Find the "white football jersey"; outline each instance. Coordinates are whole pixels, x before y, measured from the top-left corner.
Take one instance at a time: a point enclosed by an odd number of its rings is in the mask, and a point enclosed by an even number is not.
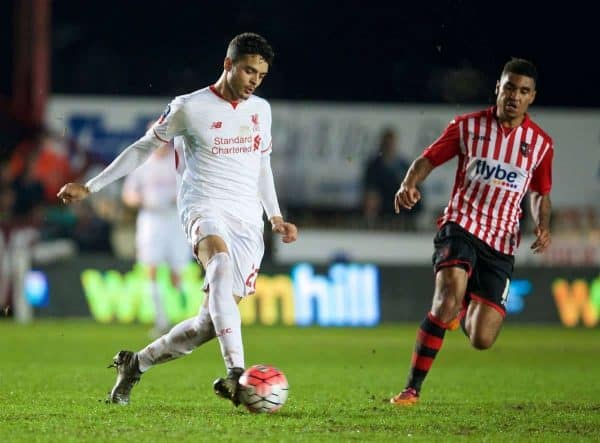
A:
[[[178,200],[179,210],[183,225],[188,227],[192,217],[200,211],[200,207],[214,207],[230,215],[262,228],[263,224],[261,201],[259,195],[259,178],[261,157],[271,153],[271,110],[268,101],[255,96],[241,102],[231,102],[223,98],[212,86],[176,98],[169,104],[163,114],[152,128],[155,136],[166,142],[178,136],[175,148],[182,148],[184,158],[178,160],[178,169],[183,173]]]

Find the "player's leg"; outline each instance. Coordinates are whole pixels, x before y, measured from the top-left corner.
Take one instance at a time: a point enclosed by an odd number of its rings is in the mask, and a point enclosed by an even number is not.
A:
[[[234,270],[233,262],[226,243],[222,237],[215,235],[208,235],[196,244],[195,253],[204,266],[210,294],[208,307],[220,345],[223,357],[227,370],[244,367],[244,356],[241,332],[241,318],[237,303],[238,299],[233,295],[233,276]]]
[[[462,307],[462,303],[468,283],[471,270],[475,263],[474,252],[468,240],[460,229],[446,225],[438,233],[434,241],[435,251],[433,259],[435,272],[435,289],[431,309],[419,327],[412,356],[410,369],[406,385],[403,391],[390,400],[393,405],[408,405],[417,403],[422,385],[443,343],[446,331],[449,327],[449,322],[456,317]]]
[[[233,220],[226,217],[228,231],[230,240],[228,244],[233,264],[233,293],[237,302],[243,298],[255,292],[255,284],[264,252],[263,234],[261,229],[238,220]],[[238,380],[243,371],[243,366],[233,367],[228,367],[228,374],[226,378],[217,379],[213,385],[216,394],[231,400],[237,405],[238,401],[237,394],[239,385]]]
[[[157,265],[148,265],[147,268],[148,277],[150,281],[151,289],[151,297],[153,302],[155,313],[155,317],[154,328],[150,331],[150,335],[155,338],[167,332],[169,328],[169,321],[166,312],[164,298],[160,286],[157,281]]]
[[[206,269],[206,278],[210,295],[208,306],[218,339],[228,375],[224,378],[218,378],[213,384],[213,388],[216,394],[231,401],[237,406],[239,402],[238,397],[238,381],[244,370],[244,353],[241,330],[241,316],[237,305],[241,298],[234,294],[233,284],[234,274],[234,264],[228,248],[222,237],[214,235],[209,235],[196,244],[195,253]]]
[[[196,347],[217,336],[211,311],[214,307],[214,299],[222,296],[223,291],[228,291],[228,298],[233,304],[233,308],[237,311],[236,303],[232,294],[231,279],[222,281],[225,275],[232,272],[225,266],[215,268],[215,262],[210,261],[216,256],[218,262],[221,254],[228,257],[228,249],[222,238],[215,235],[211,235],[198,240],[196,249],[198,258],[206,268],[207,293],[199,313],[196,317],[182,321],[174,327],[166,334],[156,340],[138,353],[140,371],[144,372],[155,364],[165,362],[191,353]]]
[[[479,241],[476,245],[478,252],[477,284],[475,288],[469,288],[469,296],[470,302],[464,320],[464,329],[472,344],[477,349],[483,350],[490,348],[496,340],[500,331],[506,314],[505,307],[508,298],[510,282],[512,276],[514,261],[514,257],[505,255],[493,250],[487,245]]]
[[[191,353],[194,349],[210,340],[216,336],[209,311],[208,306],[210,295],[207,294],[197,316],[185,320],[177,324],[166,334],[160,337],[148,345],[137,353],[139,361],[139,368],[141,372],[145,372],[154,365],[175,359]]]
[[[181,297],[182,303],[184,303],[184,297],[181,277],[185,269],[193,260],[191,249],[177,217],[172,222],[172,227],[170,231],[172,234],[168,252],[167,262],[171,272],[170,273],[171,284],[179,293]]]
[[[409,373],[405,388],[401,393],[391,399],[391,404],[402,405],[409,405],[417,402],[424,381],[443,343],[446,331],[449,327],[449,321],[456,317],[457,313],[460,309],[462,301],[468,282],[468,274],[464,269],[457,267],[449,267],[439,270],[436,274],[435,291],[431,310],[422,322],[417,332],[416,343],[413,351]]]
[[[195,246],[195,254],[206,270],[205,281],[207,296],[198,316],[184,321],[177,325],[167,334],[156,340],[138,353],[139,369],[143,372],[155,364],[165,362],[189,353],[198,346],[216,336],[218,336],[225,362],[229,372],[235,367],[237,372],[244,367],[243,350],[241,338],[241,319],[232,285],[233,267],[226,242],[223,238],[228,235],[205,234],[211,232],[223,232],[217,221],[204,218],[194,223],[193,229],[195,233],[192,239]]]
[[[169,322],[165,307],[164,298],[160,286],[157,281],[157,267],[166,260],[166,252],[169,246],[168,231],[161,219],[153,214],[143,213],[138,216],[136,230],[136,247],[137,261],[145,267],[147,271],[147,277],[150,283],[151,297],[154,307],[155,317],[154,328],[149,332],[153,339],[163,334],[169,330]]]
[[[197,316],[183,321],[174,326],[168,333],[160,337],[138,352],[126,351],[121,351],[114,357],[112,366],[117,367],[117,380],[109,396],[109,401],[113,403],[128,404],[131,390],[139,380],[142,374],[154,365],[172,360],[191,353],[194,349],[216,336],[208,308],[208,294]]]
[[[465,318],[465,329],[474,348],[481,350],[489,349],[495,342],[500,332],[504,320],[504,316],[496,307],[474,297],[472,297]]]
[[[208,291],[197,316],[180,322],[167,333],[150,344],[138,353],[141,371],[145,371],[155,364],[165,362],[189,354],[197,347],[210,340],[216,336],[209,310],[209,303],[210,295]],[[173,284],[177,287],[179,283],[179,276],[190,261],[191,255],[184,236],[178,221],[175,217],[173,220],[168,220],[170,233],[169,240],[165,245],[165,259],[170,267]],[[192,240],[199,242],[199,238],[195,236]],[[184,250],[187,245],[188,251]]]
[[[109,396],[109,401],[115,403],[128,404],[131,390],[142,374],[155,364],[166,362],[191,353],[195,348],[208,341],[216,336],[209,310],[210,295],[207,295],[197,316],[183,321],[175,326],[166,334],[160,337],[138,352],[126,351],[121,351],[113,358],[113,364],[117,369],[117,380]]]

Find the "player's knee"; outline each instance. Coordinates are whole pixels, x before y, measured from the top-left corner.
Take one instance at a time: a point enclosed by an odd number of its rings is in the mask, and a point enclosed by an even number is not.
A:
[[[213,255],[208,261],[206,269],[206,276],[209,281],[214,278],[227,276],[232,274],[232,266],[231,259],[228,253],[224,252],[220,252]]]
[[[436,279],[436,290],[445,298],[454,298],[458,295],[462,296],[464,291],[466,274],[465,271],[460,268],[455,267],[451,267],[440,270]]]
[[[492,347],[495,341],[495,337],[479,335],[471,335],[470,338],[471,343],[474,348],[478,350],[486,350]]]
[[[434,305],[437,305],[440,309],[449,313],[449,315],[455,315],[460,309],[462,305],[462,300],[464,294],[461,288],[463,287],[458,278],[443,278],[437,282],[434,300]]]

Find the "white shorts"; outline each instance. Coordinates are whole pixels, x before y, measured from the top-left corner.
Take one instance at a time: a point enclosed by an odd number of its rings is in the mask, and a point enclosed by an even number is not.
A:
[[[255,285],[264,252],[263,230],[238,218],[229,216],[216,209],[205,209],[195,217],[191,217],[190,227],[188,231],[191,243],[195,245],[204,238],[210,235],[220,236],[226,244],[232,260],[233,268],[233,294],[242,298],[255,292]],[[205,279],[204,290],[208,289],[208,283]]]
[[[158,266],[162,264],[167,264],[174,272],[181,272],[186,265],[192,260],[192,255],[191,248],[179,221],[177,213],[174,210],[172,214],[158,214],[142,212],[138,215],[136,231],[136,251],[137,261],[142,264],[150,266]]]

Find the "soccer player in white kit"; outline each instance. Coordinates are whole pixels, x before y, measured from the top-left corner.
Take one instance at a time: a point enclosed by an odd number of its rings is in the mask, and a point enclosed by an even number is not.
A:
[[[227,377],[215,380],[214,392],[238,405],[238,380],[244,369],[244,356],[241,333],[241,318],[236,304],[242,298],[254,292],[254,287],[264,250],[263,237],[263,208],[271,223],[273,232],[280,234],[284,243],[291,243],[297,239],[297,229],[294,224],[284,221],[278,203],[270,164],[271,144],[271,111],[268,101],[252,95],[267,74],[275,53],[264,38],[254,33],[244,33],[235,37],[228,46],[221,76],[214,85],[176,98],[169,104],[160,118],[141,138],[128,147],[105,169],[85,185],[71,183],[64,185],[57,196],[65,203],[80,200],[135,169],[160,145],[178,136],[182,136],[185,167],[178,199],[181,222],[195,255],[206,271],[205,282],[208,294],[197,316],[179,323],[168,333],[137,352],[121,351],[114,357],[113,364],[117,370],[117,379],[108,399],[114,403],[127,404],[133,387],[143,373],[155,364],[174,359],[187,354],[217,336],[227,371]]]
[[[164,298],[157,280],[157,268],[164,263],[169,267],[171,283],[175,288],[180,289],[180,275],[191,258],[190,248],[180,224],[176,203],[180,180],[176,169],[178,154],[170,144],[164,144],[152,153],[148,160],[126,177],[122,191],[122,197],[125,204],[138,210],[136,225],[136,261],[145,267],[150,280],[152,301],[155,309],[155,326],[150,332],[153,339],[169,331],[169,322],[165,308]]]

